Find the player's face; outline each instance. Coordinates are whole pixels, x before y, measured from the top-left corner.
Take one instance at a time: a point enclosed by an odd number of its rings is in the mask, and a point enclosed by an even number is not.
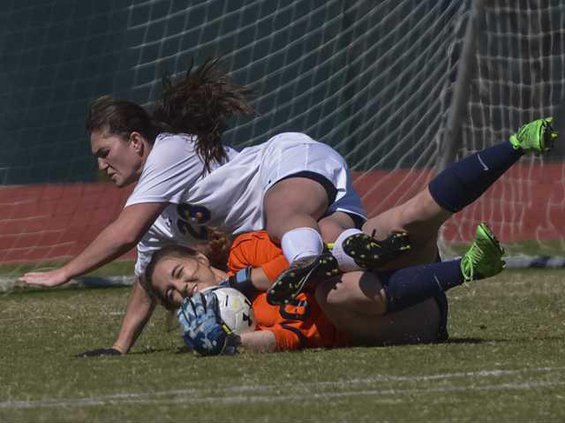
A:
[[[221,273],[211,268],[205,256],[199,255],[193,258],[188,258],[166,257],[160,260],[155,266],[151,280],[153,289],[164,306],[170,309],[177,308],[180,306],[184,298],[189,297],[210,287],[216,286],[223,279]]]
[[[143,167],[143,148],[140,149],[139,139],[132,139],[132,137],[126,140],[114,134],[110,134],[106,131],[93,131],[90,136],[92,153],[96,156],[98,163],[99,170],[105,172],[109,178],[113,181],[116,186],[121,187],[126,186],[138,180]]]

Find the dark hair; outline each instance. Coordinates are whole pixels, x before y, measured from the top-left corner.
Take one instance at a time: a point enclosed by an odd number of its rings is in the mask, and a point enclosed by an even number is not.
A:
[[[163,90],[152,117],[167,124],[171,132],[194,134],[197,138],[196,151],[204,161],[205,169],[209,171],[211,162],[223,163],[227,156],[222,140],[223,133],[227,127],[228,119],[243,113],[250,113],[252,109],[246,99],[248,88],[231,83],[228,74],[219,68],[219,59],[207,59],[201,66],[196,69],[191,65],[185,75],[174,82],[170,77],[165,77],[163,81]]]
[[[223,133],[227,127],[227,119],[242,113],[249,113],[253,110],[245,98],[249,91],[246,87],[232,84],[227,73],[219,69],[219,59],[208,59],[196,69],[191,65],[183,77],[175,81],[170,77],[163,78],[163,91],[152,114],[133,102],[116,100],[109,96],[100,97],[91,104],[86,123],[86,129],[89,134],[96,130],[107,130],[126,139],[133,130],[138,132],[152,144],[160,132],[184,133],[196,135],[196,152],[203,159],[205,171],[209,171],[212,162],[223,163],[227,156],[222,140]]]
[[[135,131],[140,133],[148,142],[153,143],[159,132],[162,132],[163,126],[156,122],[144,108],[132,102],[120,100],[116,100],[109,96],[102,96],[93,101],[90,106],[87,116],[86,123],[86,129],[89,135],[94,131],[101,130],[107,130],[109,133],[117,135],[126,140],[131,133]]]

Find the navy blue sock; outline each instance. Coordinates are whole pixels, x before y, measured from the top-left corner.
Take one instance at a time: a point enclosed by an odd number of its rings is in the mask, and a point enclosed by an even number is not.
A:
[[[444,209],[456,213],[477,199],[505,172],[523,155],[523,151],[514,149],[510,142],[503,142],[476,153],[460,161],[453,164],[438,174],[430,183],[428,187],[434,200]]]
[[[386,295],[387,310],[386,313],[390,313],[399,311],[419,303],[453,287],[462,284],[464,279],[460,269],[461,259],[404,268],[391,273],[386,276],[379,275]]]

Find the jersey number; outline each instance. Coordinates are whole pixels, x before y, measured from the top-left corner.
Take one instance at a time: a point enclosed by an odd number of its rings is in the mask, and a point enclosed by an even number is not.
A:
[[[300,300],[292,299],[289,303],[281,305],[279,309],[279,312],[282,317],[288,320],[292,320],[303,321],[310,315],[310,310],[308,302],[305,300]]]

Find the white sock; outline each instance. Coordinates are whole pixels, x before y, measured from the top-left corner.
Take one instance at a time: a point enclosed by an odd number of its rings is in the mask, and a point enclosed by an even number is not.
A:
[[[334,248],[332,250],[332,254],[336,259],[338,263],[339,268],[342,272],[346,272],[360,270],[364,269],[357,265],[354,259],[345,253],[342,245],[344,240],[348,238],[349,236],[360,233],[364,233],[360,230],[355,228],[344,230],[340,235],[339,235],[334,244]]]
[[[293,263],[297,259],[308,256],[317,256],[321,254],[324,246],[323,241],[319,232],[312,228],[306,227],[300,227],[287,232],[282,236],[281,243],[281,247],[284,255],[289,263]]]

